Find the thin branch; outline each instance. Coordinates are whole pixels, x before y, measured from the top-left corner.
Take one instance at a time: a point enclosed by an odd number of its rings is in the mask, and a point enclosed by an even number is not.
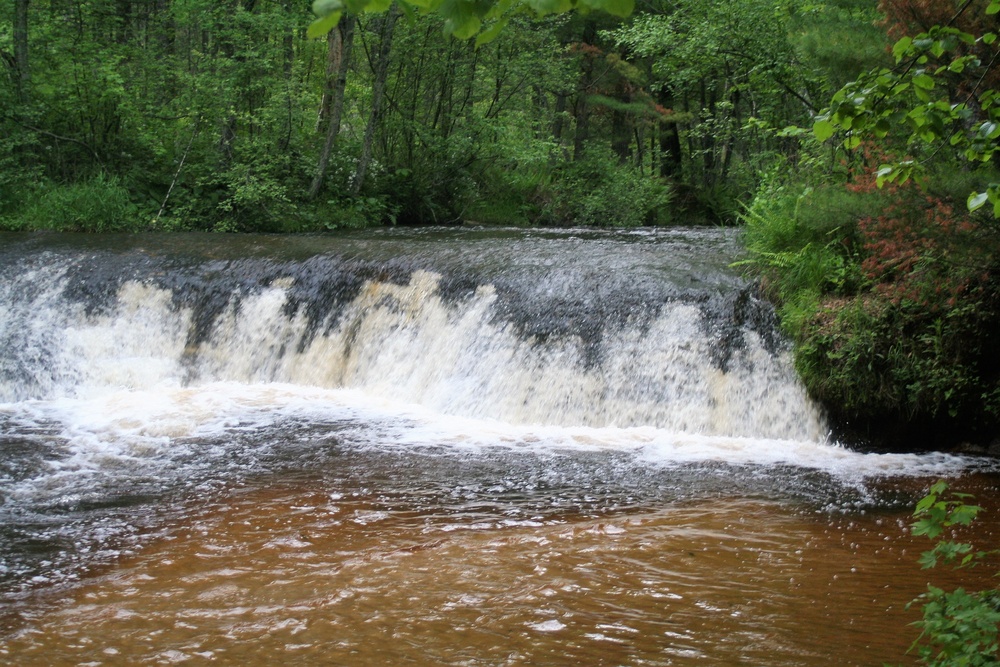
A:
[[[162,202],[159,210],[152,222],[153,226],[158,223],[164,212],[169,198],[183,168],[187,156],[190,150],[194,140],[200,129],[202,117],[200,115],[180,161],[178,168],[174,175],[173,179]]]
[[[103,167],[104,163],[96,150],[84,141],[70,137],[61,136],[49,131],[29,125],[17,119],[12,116],[8,116],[7,119],[24,128],[30,131],[50,137],[59,141],[64,141],[77,144],[90,151],[97,162]]]

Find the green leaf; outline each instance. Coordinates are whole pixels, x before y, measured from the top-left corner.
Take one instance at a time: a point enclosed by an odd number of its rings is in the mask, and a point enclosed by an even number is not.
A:
[[[1000,138],[1000,124],[991,121],[987,121],[982,123],[979,130],[979,135],[984,138],[991,141]]]
[[[982,207],[988,200],[988,192],[974,193],[969,196],[967,204],[968,209],[970,212],[975,211]]]
[[[341,16],[342,12],[337,11],[312,22],[307,29],[307,37],[312,39],[324,36],[337,25]]]
[[[628,17],[632,12],[634,8],[634,0],[602,0],[601,8],[609,14],[623,18]]]
[[[934,568],[937,564],[937,556],[935,552],[931,551],[925,551],[919,556],[918,561],[922,568],[923,569],[927,569]]]
[[[315,15],[320,18],[326,17],[335,12],[341,11],[343,7],[341,0],[315,0],[312,4],[312,10]]]
[[[1000,0],[992,0],[986,10],[986,14],[989,15],[997,14],[1000,10]]]
[[[831,137],[832,137],[835,132],[835,126],[828,119],[819,119],[814,123],[813,130],[814,136],[821,142],[825,141]]]
[[[926,90],[932,90],[935,86],[935,81],[931,76],[925,73],[920,73],[922,74],[915,75],[912,79],[914,86]]]
[[[943,532],[943,528],[939,523],[929,519],[920,519],[912,525],[912,531],[914,535],[923,535],[932,539],[938,536]]]
[[[913,42],[912,37],[905,36],[896,42],[892,50],[897,62],[901,61]]]
[[[882,188],[886,179],[893,180],[891,177],[893,175],[894,169],[891,165],[882,165],[876,173],[876,186]]]
[[[978,506],[962,504],[956,507],[949,518],[951,523],[966,526],[968,526],[976,517],[981,508]]]
[[[528,6],[532,8],[539,16],[544,16],[549,14],[566,12],[572,8],[571,0],[528,0]]]
[[[497,37],[507,24],[509,21],[509,17],[502,17],[493,23],[489,28],[478,35],[475,44],[478,47],[493,41]]]
[[[481,20],[473,14],[466,12],[458,12],[449,17],[445,24],[445,31],[462,40],[471,38],[479,32],[481,25]]]

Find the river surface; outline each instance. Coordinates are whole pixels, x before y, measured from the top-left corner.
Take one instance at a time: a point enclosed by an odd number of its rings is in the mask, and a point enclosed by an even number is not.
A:
[[[935,453],[893,455],[831,441],[822,412],[798,383],[771,309],[731,265],[740,255],[738,231],[718,229],[613,232],[451,229],[383,230],[328,237],[0,235],[0,663],[13,665],[272,664],[278,659],[299,665],[906,665],[919,608],[907,606],[928,584],[987,586],[990,572],[921,571],[916,561],[928,543],[908,534],[911,507],[933,481],[944,477],[987,508],[971,537],[983,546],[997,543],[998,470],[990,460]]]

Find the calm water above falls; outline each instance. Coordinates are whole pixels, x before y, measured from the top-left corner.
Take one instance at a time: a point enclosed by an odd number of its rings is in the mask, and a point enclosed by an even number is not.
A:
[[[991,508],[997,504],[996,472],[987,461],[952,456],[867,454],[827,440],[823,417],[796,380],[771,311],[729,265],[739,254],[739,239],[732,230],[606,231],[379,230],[340,237],[100,236],[0,236],[0,661],[12,664],[265,664],[278,659],[304,664],[605,665],[860,665],[905,662],[916,612],[903,609],[929,580],[914,562],[923,545],[906,534],[909,507],[931,480],[947,476]],[[990,519],[978,534],[993,540]]]

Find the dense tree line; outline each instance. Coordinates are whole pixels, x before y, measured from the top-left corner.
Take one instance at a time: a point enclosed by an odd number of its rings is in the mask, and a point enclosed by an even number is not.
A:
[[[336,27],[317,40],[305,35],[313,16],[304,3],[285,0],[17,0],[0,11],[0,223],[4,228],[109,229],[311,230],[368,224],[474,221],[512,223],[626,225],[733,219],[772,165],[799,150],[797,141],[776,130],[808,122],[835,89],[886,54],[874,5],[866,1],[658,0],[636,7],[627,19],[605,13],[517,14],[476,25],[488,33],[503,26],[499,39],[467,38],[453,16],[416,11],[405,3],[375,12],[345,13]]]

